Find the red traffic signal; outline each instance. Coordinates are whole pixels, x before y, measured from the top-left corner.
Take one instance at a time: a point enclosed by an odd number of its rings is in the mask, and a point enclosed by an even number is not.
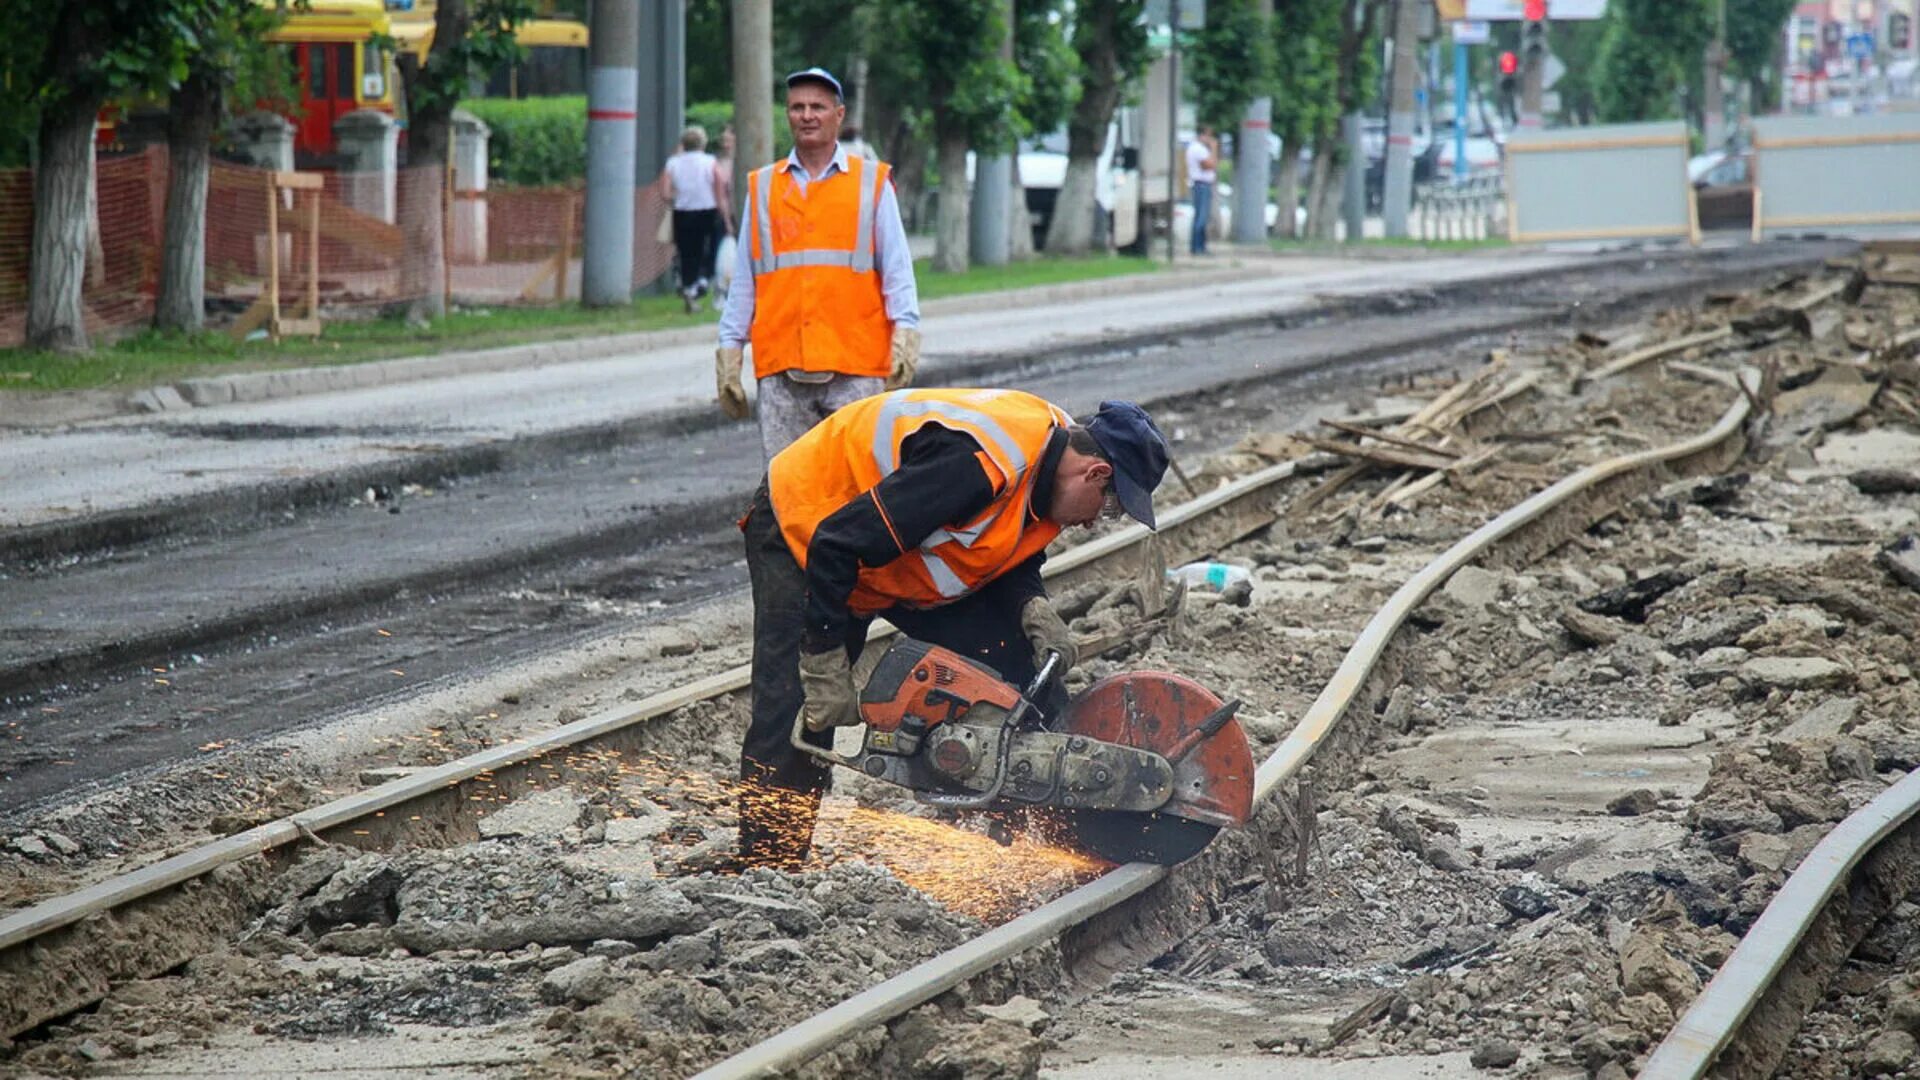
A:
[[[1502,75],[1512,75],[1517,72],[1519,64],[1517,55],[1512,51],[1503,51],[1500,55],[1498,60],[1499,70]]]
[[[1525,20],[1534,22],[1543,21],[1547,18],[1547,0],[1524,0],[1523,9],[1523,16]]]

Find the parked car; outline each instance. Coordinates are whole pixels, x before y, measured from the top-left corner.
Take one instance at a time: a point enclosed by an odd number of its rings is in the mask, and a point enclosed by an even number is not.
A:
[[[1466,141],[1467,171],[1469,175],[1501,170],[1504,159],[1504,141],[1497,132],[1477,124],[1469,127]],[[1436,147],[1434,175],[1440,178],[1451,177],[1455,171],[1456,147],[1452,124],[1444,123],[1436,128],[1434,140]]]
[[[1705,229],[1728,228],[1749,228],[1752,222],[1754,185],[1752,171],[1752,152],[1750,146],[1731,144],[1726,147],[1690,158],[1688,165],[1688,176],[1694,188],[1700,228]]]

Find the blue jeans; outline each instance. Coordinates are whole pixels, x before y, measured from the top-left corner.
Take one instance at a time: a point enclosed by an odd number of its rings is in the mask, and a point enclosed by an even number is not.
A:
[[[1191,226],[1190,249],[1191,254],[1206,254],[1207,227],[1209,222],[1214,183],[1197,181],[1190,184],[1193,215]]]

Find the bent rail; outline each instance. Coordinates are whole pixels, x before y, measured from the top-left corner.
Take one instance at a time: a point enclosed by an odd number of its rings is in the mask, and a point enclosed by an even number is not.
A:
[[[1835,827],[1816,845],[1782,887],[1707,986],[1653,1052],[1639,1075],[1644,1080],[1676,1080],[1703,1077],[1735,1040],[1758,1003],[1785,968],[1838,891],[1846,884],[1863,861],[1920,812],[1920,770],[1904,777]]]

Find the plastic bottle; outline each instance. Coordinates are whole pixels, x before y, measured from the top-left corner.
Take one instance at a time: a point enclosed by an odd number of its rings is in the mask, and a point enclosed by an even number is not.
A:
[[[1185,581],[1189,588],[1207,588],[1217,591],[1224,591],[1230,586],[1238,583],[1251,581],[1250,571],[1242,567],[1216,562],[1195,562],[1167,570],[1168,582]]]

